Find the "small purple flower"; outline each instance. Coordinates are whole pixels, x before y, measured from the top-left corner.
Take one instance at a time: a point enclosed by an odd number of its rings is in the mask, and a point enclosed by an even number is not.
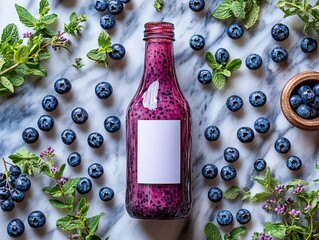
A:
[[[270,212],[272,210],[272,206],[269,204],[265,204],[261,207],[267,212]]]
[[[79,237],[79,234],[75,233],[77,234],[72,234],[67,237],[71,240],[79,239],[80,235]]]
[[[292,209],[292,210],[288,212],[290,216],[295,217],[293,218],[298,218],[301,213],[299,210]]]
[[[22,34],[23,38],[30,38],[34,35],[30,32],[26,32]]]
[[[278,205],[278,206],[274,208],[274,211],[279,215],[283,215],[286,210],[286,205],[285,204],[282,204]]]
[[[46,150],[40,153],[40,157],[42,158],[47,157],[53,157],[54,155],[54,149],[50,146],[48,146]]]
[[[293,190],[293,194],[297,195],[298,194],[302,192],[303,192],[304,188],[304,186],[300,184],[299,184],[296,186],[298,187]]]
[[[295,201],[293,198],[289,197],[286,202],[289,204],[293,204]]]
[[[70,179],[67,177],[62,177],[58,179],[58,183],[62,186]]]
[[[285,188],[284,184],[281,184],[277,186],[276,185],[275,189],[278,194],[280,194],[284,192],[284,188]]]
[[[270,204],[276,203],[276,200],[274,199],[267,199],[266,202]]]
[[[52,172],[55,174],[59,172],[59,169],[56,167],[51,167],[50,170]]]
[[[269,235],[265,233],[260,233],[260,239],[263,240],[272,240],[272,237]]]
[[[306,211],[312,210],[311,209],[311,205],[307,205],[304,209]]]

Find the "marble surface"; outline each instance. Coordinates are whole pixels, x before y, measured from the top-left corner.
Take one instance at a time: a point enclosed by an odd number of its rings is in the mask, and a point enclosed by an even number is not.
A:
[[[302,25],[297,18],[283,19],[283,13],[275,8],[275,1],[270,1],[263,7],[261,19],[256,27],[245,32],[244,37],[238,41],[232,40],[225,35],[226,23],[218,22],[210,17],[210,13],[220,1],[206,1],[205,10],[199,13],[190,12],[187,0],[179,1],[165,0],[165,7],[160,14],[153,7],[153,1],[133,0],[125,6],[124,12],[116,18],[116,28],[111,31],[112,41],[121,43],[126,47],[127,53],[124,59],[118,62],[111,61],[108,70],[85,59],[86,52],[96,46],[97,36],[100,31],[99,18],[102,15],[94,10],[90,1],[78,0],[51,1],[52,11],[58,13],[60,17],[57,29],[61,28],[63,22],[67,20],[69,14],[73,11],[87,14],[88,20],[83,36],[78,40],[72,39],[73,44],[71,54],[64,51],[53,53],[51,59],[46,62],[48,69],[48,77],[41,79],[32,79],[18,89],[17,94],[10,97],[0,98],[0,155],[5,157],[19,148],[25,147],[37,153],[50,145],[56,150],[58,162],[64,164],[69,153],[76,150],[82,154],[83,160],[80,167],[72,169],[68,166],[65,175],[74,176],[87,176],[87,167],[94,162],[99,162],[104,165],[105,173],[102,180],[94,181],[93,190],[88,196],[92,208],[89,214],[104,213],[98,232],[99,237],[110,236],[112,240],[198,240],[205,239],[203,230],[206,223],[210,221],[216,222],[215,217],[218,210],[227,208],[235,215],[238,209],[244,207],[252,212],[253,221],[247,225],[248,233],[241,239],[249,239],[254,231],[262,231],[262,222],[274,220],[275,216],[265,213],[258,204],[253,205],[248,202],[222,200],[220,204],[212,204],[207,197],[208,188],[218,185],[223,191],[234,184],[256,193],[260,188],[250,180],[251,176],[259,175],[253,169],[253,162],[258,158],[264,158],[275,176],[285,183],[298,176],[310,181],[319,176],[315,166],[318,155],[318,131],[308,132],[300,130],[290,125],[281,112],[279,99],[282,88],[291,77],[304,70],[319,70],[318,52],[310,56],[303,54],[298,46],[302,38]],[[161,20],[174,22],[176,30],[175,55],[176,70],[181,88],[189,102],[192,112],[192,171],[193,207],[189,218],[173,221],[141,221],[130,218],[124,208],[126,177],[125,126],[125,116],[126,108],[137,88],[142,75],[144,54],[143,24],[148,21],[159,21]],[[51,182],[46,177],[38,176],[32,178],[32,189],[23,203],[17,205],[12,213],[0,213],[0,239],[4,240],[9,239],[4,229],[9,221],[17,216],[26,223],[26,231],[22,239],[34,240],[41,239],[65,239],[64,235],[55,227],[55,221],[63,214],[48,204],[48,196],[42,193],[41,188]],[[208,68],[204,60],[204,55],[207,50],[214,52],[220,47],[228,49],[232,58],[238,57],[244,59],[250,53],[259,53],[263,58],[263,68],[255,72],[249,71],[245,66],[230,79],[223,90],[217,91],[212,84],[203,87],[196,79],[197,73],[201,68]],[[30,126],[35,127],[38,117],[45,113],[41,106],[41,99],[48,94],[55,94],[52,83],[60,77],[67,77],[72,81],[73,87],[72,92],[65,96],[57,96],[60,103],[58,110],[52,113],[56,123],[53,131],[49,133],[40,132],[40,139],[36,144],[26,145],[21,138],[22,129]],[[201,174],[201,167],[207,163],[215,163],[219,169],[227,163],[223,159],[223,152],[226,146],[238,147],[240,154],[240,160],[234,164],[238,172],[237,179],[227,184],[219,177],[209,181],[205,180]],[[241,144],[236,137],[237,128],[244,126],[252,127],[255,119],[261,116],[269,117],[271,124],[271,131],[265,135],[257,134],[252,144]],[[292,148],[289,154],[297,154],[303,161],[302,171],[293,173],[286,168],[285,163],[287,156],[276,153],[273,146],[274,142],[280,135],[291,139]],[[14,8],[14,3],[26,6],[32,13],[37,14],[37,1],[27,0],[16,0],[12,1],[0,1],[0,30],[8,23],[18,21]],[[42,210],[46,215],[48,220],[45,228],[39,231],[31,229],[27,224],[27,214],[34,210]],[[275,42],[270,35],[270,28],[277,22],[286,23],[290,28],[290,38],[282,43]],[[289,59],[286,65],[278,65],[270,60],[270,50],[277,45],[285,46],[289,52]],[[94,86],[101,81],[109,81],[113,86],[114,91],[111,98],[106,101],[99,100],[94,93]],[[89,121],[83,126],[75,126],[70,117],[70,112],[77,106],[85,107],[89,114]],[[103,127],[103,120],[110,115],[117,115],[122,120],[122,128],[117,134],[108,134]],[[244,98],[244,108],[235,115],[226,109],[225,101],[231,94],[236,94]],[[256,90],[262,90],[267,94],[268,100],[265,106],[258,109],[251,106],[248,101],[249,94]],[[93,150],[87,145],[86,138],[92,131],[99,131],[104,137],[105,141],[102,150]],[[221,139],[211,144],[204,139],[203,132],[210,123],[218,126],[221,131]],[[196,52],[189,48],[188,40],[195,33],[202,34],[207,41],[204,50]],[[60,132],[66,128],[73,128],[78,136],[77,142],[69,147],[63,144],[60,138]],[[104,204],[98,197],[98,191],[103,186],[108,186],[114,189],[116,195],[113,201]],[[83,57],[86,65],[80,72],[71,66],[76,57]],[[19,23],[20,36],[27,29]],[[224,232],[231,228],[219,228]],[[235,220],[232,227],[239,225]]]

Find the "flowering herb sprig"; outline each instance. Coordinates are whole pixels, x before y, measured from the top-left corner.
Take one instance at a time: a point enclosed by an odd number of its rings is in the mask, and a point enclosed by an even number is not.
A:
[[[319,201],[319,190],[308,191],[306,186],[310,184],[304,180],[296,179],[286,185],[282,184],[276,179],[271,176],[269,167],[266,173],[264,179],[254,178],[254,180],[263,186],[267,190],[256,194],[251,198],[251,202],[258,202],[266,199],[266,200],[262,207],[266,212],[275,214],[281,217],[282,221],[276,223],[270,222],[264,222],[264,233],[255,233],[253,239],[269,240],[273,238],[286,240],[299,239],[310,240],[319,238],[319,226],[318,221],[319,209],[318,205]]]
[[[52,197],[49,200],[50,204],[55,207],[66,211],[67,215],[57,220],[56,224],[59,229],[67,233],[69,239],[101,240],[102,239],[95,235],[103,213],[91,217],[87,217],[90,206],[84,196],[79,199],[76,198],[76,185],[80,178],[78,177],[71,178],[63,176],[66,164],[63,164],[59,167],[55,165],[55,161],[53,159],[55,156],[54,150],[49,146],[46,150],[40,153],[39,156],[25,149],[18,150],[16,153],[9,156],[13,163],[20,166],[23,172],[32,175],[36,172],[44,174],[54,180],[54,186],[47,186],[42,189],[44,193],[46,193]],[[110,238],[107,237],[106,240]]]
[[[23,84],[25,80],[26,76],[32,75],[35,76],[45,77],[47,73],[45,67],[39,63],[51,57],[48,50],[51,46],[54,50],[69,49],[71,41],[65,37],[66,34],[73,36],[78,36],[83,29],[82,23],[86,21],[86,16],[84,15],[79,16],[73,12],[69,18],[70,22],[63,25],[65,30],[56,32],[51,30],[48,26],[56,22],[58,16],[53,13],[49,13],[50,9],[48,0],[41,0],[39,6],[39,17],[37,18],[30,13],[27,9],[17,4],[15,6],[20,22],[32,30],[22,34],[23,40],[19,36],[17,26],[13,23],[9,24],[3,29],[0,41],[0,95],[9,92],[14,93],[14,88]]]

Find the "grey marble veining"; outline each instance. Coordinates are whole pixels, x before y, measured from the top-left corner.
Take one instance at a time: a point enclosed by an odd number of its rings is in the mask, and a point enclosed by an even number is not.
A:
[[[87,166],[96,161],[103,164],[105,172],[102,180],[94,181],[93,190],[88,196],[92,208],[89,215],[105,212],[97,234],[102,237],[110,236],[112,240],[200,240],[205,239],[203,230],[206,223],[215,220],[216,213],[221,209],[228,209],[235,215],[238,209],[244,207],[252,212],[253,221],[247,225],[248,233],[241,239],[249,239],[254,231],[262,231],[262,223],[277,218],[262,211],[260,203],[253,205],[248,202],[222,200],[220,204],[212,204],[207,197],[208,188],[218,185],[223,191],[234,184],[254,193],[262,189],[249,177],[263,175],[253,171],[253,162],[258,158],[264,158],[275,176],[285,183],[296,177],[312,180],[318,177],[318,171],[314,168],[318,157],[318,132],[306,132],[293,127],[289,124],[281,112],[279,100],[282,88],[291,77],[304,70],[319,70],[318,53],[307,56],[300,51],[299,44],[302,37],[302,25],[297,18],[283,19],[283,13],[275,7],[275,1],[270,1],[262,8],[262,15],[257,25],[245,33],[243,39],[235,41],[225,35],[226,23],[218,22],[210,17],[210,13],[220,1],[206,1],[205,10],[199,13],[190,12],[187,0],[179,1],[165,0],[165,6],[162,13],[158,13],[153,7],[153,1],[133,0],[125,8],[123,13],[116,17],[116,27],[110,31],[113,42],[123,43],[127,51],[125,58],[118,62],[110,61],[108,70],[85,59],[86,53],[97,46],[97,37],[100,31],[99,18],[103,15],[95,11],[90,1],[63,1],[50,1],[52,10],[60,15],[57,29],[61,29],[69,14],[73,11],[87,14],[88,20],[83,36],[79,39],[72,39],[73,44],[71,54],[64,51],[53,53],[51,58],[45,64],[48,69],[48,77],[41,79],[32,79],[19,88],[15,96],[0,98],[0,156],[6,156],[22,147],[26,147],[37,153],[50,145],[56,150],[58,162],[64,164],[69,153],[75,150],[81,152],[83,160],[80,167],[73,169],[67,166],[66,175],[73,176],[87,176]],[[175,47],[175,64],[180,86],[190,105],[192,112],[192,166],[193,206],[191,214],[188,218],[174,221],[142,221],[130,218],[126,212],[124,204],[126,179],[125,122],[126,107],[136,91],[142,75],[144,57],[143,24],[149,21],[172,21],[175,25],[176,38]],[[15,217],[21,218],[26,223],[26,232],[21,239],[35,240],[40,239],[64,239],[64,235],[55,228],[55,221],[63,214],[48,204],[48,198],[40,189],[51,182],[44,176],[32,177],[32,189],[22,204],[18,204],[12,213],[0,213],[0,223],[3,229],[0,233],[0,239],[9,239],[4,229],[9,221]],[[228,49],[232,58],[240,58],[244,60],[249,53],[259,53],[263,58],[263,68],[255,72],[249,71],[244,65],[227,83],[223,90],[217,91],[212,84],[201,86],[196,79],[197,73],[200,69],[209,67],[205,64],[204,55],[207,50],[214,52],[221,47]],[[51,113],[55,120],[54,130],[48,134],[40,131],[40,141],[30,147],[22,142],[21,135],[23,129],[30,126],[35,127],[38,117],[45,113],[41,106],[41,99],[48,94],[54,94],[53,83],[58,77],[68,77],[73,83],[72,93],[65,96],[57,96],[60,103],[57,111]],[[229,146],[237,147],[240,152],[240,160],[234,164],[238,172],[236,180],[227,184],[218,177],[209,181],[204,179],[201,174],[201,167],[207,163],[215,163],[219,169],[227,163],[223,159],[223,150]],[[261,116],[267,116],[271,122],[271,131],[264,136],[257,134],[253,143],[244,145],[236,139],[237,128],[244,126],[253,127],[254,120]],[[303,161],[302,170],[294,174],[285,167],[286,155],[282,156],[275,151],[273,145],[278,136],[285,136],[291,140],[292,146],[291,154],[297,154]],[[14,3],[26,6],[33,14],[37,14],[38,1],[16,0],[14,1],[0,1],[0,30],[8,23],[18,21],[14,8]],[[43,211],[46,215],[48,220],[45,228],[39,231],[31,230],[26,221],[28,213],[37,209]],[[286,23],[290,28],[290,38],[282,43],[275,42],[270,35],[270,29],[277,22]],[[94,93],[94,86],[101,81],[107,81],[112,84],[114,91],[112,97],[105,102],[98,99]],[[272,48],[279,45],[289,50],[289,59],[287,65],[279,65],[272,62],[269,55]],[[89,121],[83,126],[75,126],[70,117],[71,110],[78,106],[84,107],[89,112]],[[104,118],[111,115],[117,115],[122,120],[122,128],[117,134],[108,134],[103,127]],[[244,107],[240,112],[233,114],[225,108],[226,99],[234,93],[244,98]],[[263,90],[267,95],[267,105],[259,109],[253,108],[248,101],[249,94],[256,90]],[[87,135],[94,131],[99,131],[104,137],[105,141],[102,150],[92,150],[86,143]],[[204,129],[211,124],[217,125],[221,131],[221,138],[216,142],[208,144],[203,135]],[[202,34],[206,40],[206,45],[203,51],[195,52],[188,45],[189,38],[195,33]],[[78,136],[77,142],[69,147],[64,145],[59,137],[64,128],[73,128]],[[98,191],[103,186],[112,187],[116,193],[114,200],[104,204],[98,197]],[[77,56],[84,58],[85,67],[79,71],[71,66]],[[20,35],[27,29],[19,24]],[[225,232],[230,231],[228,227],[219,229]],[[232,227],[239,225],[235,220]]]

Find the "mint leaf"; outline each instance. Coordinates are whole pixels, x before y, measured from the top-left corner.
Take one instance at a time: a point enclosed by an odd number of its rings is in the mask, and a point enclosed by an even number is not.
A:
[[[304,186],[306,186],[310,184],[306,181],[302,179],[295,179],[293,180],[288,184],[287,185],[288,187],[293,186],[298,186],[296,185],[300,184]]]
[[[89,235],[95,235],[96,232],[98,228],[98,227],[101,217],[105,214],[101,213],[100,214],[86,219],[85,224],[86,226],[89,230]]]
[[[211,223],[210,223],[206,224],[206,225],[204,229],[205,235],[207,240],[222,240],[222,237],[218,228],[215,224]]]
[[[111,46],[111,38],[109,34],[106,32],[104,31],[100,33],[98,39],[98,45],[103,48],[107,48]]]
[[[41,60],[45,60],[50,58],[50,52],[46,50],[45,51],[41,51],[38,56],[38,59]]]
[[[246,29],[248,29],[252,27],[257,21],[259,16],[260,11],[260,7],[256,4],[254,4],[253,3],[252,8],[249,14],[248,13],[246,17],[243,21],[243,23]]]
[[[214,84],[218,90],[222,89],[225,84],[225,81],[226,77],[219,73],[213,73],[212,78],[212,80]]]
[[[4,61],[1,57],[0,59],[0,71],[6,62],[5,61],[5,59]]]
[[[70,21],[69,23],[64,25],[64,31],[72,36],[76,36],[80,35],[81,32],[84,27],[81,23],[86,21],[86,15],[83,14],[79,16],[74,12],[70,15],[69,19]]]
[[[260,201],[268,197],[270,194],[269,192],[259,192],[261,193],[256,193],[251,199],[251,203],[255,203]]]
[[[229,70],[225,69],[222,71],[222,74],[226,77],[230,77],[231,76],[231,72]]]
[[[205,57],[206,63],[210,68],[214,69],[218,67],[218,63],[217,63],[215,58],[213,54],[210,52],[206,52]]]
[[[233,16],[233,13],[231,9],[232,4],[232,0],[224,0],[219,6],[218,5],[214,11],[213,11],[211,15],[215,18],[220,19],[227,19]]]
[[[79,229],[84,229],[85,227],[82,221],[80,220],[72,219],[74,218],[70,216],[66,216],[57,220],[56,224],[58,228],[62,230],[63,231],[69,231]]]
[[[37,21],[37,20],[28,10],[23,7],[18,5],[19,4],[15,4],[16,11],[21,22],[22,23],[27,27],[34,27]]]
[[[79,202],[78,209],[78,210],[80,213],[81,218],[85,218],[89,210],[90,205],[87,202],[85,198],[81,198]]]
[[[231,9],[233,13],[236,18],[244,19],[246,14],[245,9],[246,5],[244,1],[238,2],[239,1],[234,1],[231,6]]]
[[[93,235],[89,235],[85,237],[85,240],[101,240],[101,238],[99,238],[99,237],[95,235],[91,236]]]
[[[41,190],[45,193],[46,193],[55,198],[60,198],[58,197],[62,196],[62,193],[60,188],[58,187],[51,187],[47,186],[45,187]]]
[[[234,59],[228,62],[225,68],[231,72],[233,72],[239,69],[240,69],[242,62],[242,60],[238,58],[236,59]]]
[[[236,227],[238,228],[234,228],[230,233],[230,240],[237,240],[240,236],[245,234],[247,232],[247,228],[245,227]]]
[[[5,42],[8,38],[11,38],[12,43],[13,42],[17,42],[19,39],[17,26],[15,24],[11,23],[12,24],[8,24],[3,30],[1,37],[1,42]]]
[[[286,232],[286,226],[282,223],[278,223],[266,222],[264,225],[264,232],[272,236],[273,237],[281,239],[285,238]]]
[[[49,5],[49,4],[48,0],[41,0],[39,6],[39,14],[42,16],[46,15],[49,11],[50,10]]]
[[[55,14],[49,14],[51,15],[47,15],[41,18],[41,22],[42,22],[48,25],[54,23],[56,20],[58,16]]]
[[[76,178],[72,178],[67,181],[64,185],[63,188],[65,195],[74,193],[76,191],[76,187],[77,183],[78,182],[80,178],[78,177],[74,177]]]
[[[240,187],[236,186],[233,186],[229,188],[224,194],[224,198],[230,200],[232,200],[238,197],[240,193]]]
[[[27,46],[21,45],[14,54],[14,61],[19,64],[20,64],[24,62],[28,59],[29,49]]]
[[[107,63],[107,54],[104,52],[100,52],[99,49],[95,49],[91,50],[91,51],[87,53],[87,57],[92,60],[98,63]]]
[[[21,76],[17,74],[16,75],[10,76],[9,79],[13,86],[17,87],[18,86],[22,85],[24,82],[24,78]]]
[[[58,200],[54,199],[49,199],[50,204],[55,207],[58,208],[63,209],[67,209],[71,206],[65,204],[65,203],[62,202]]]
[[[163,8],[164,4],[164,0],[155,0],[154,3],[154,5],[153,5],[155,9],[159,12],[161,12]]]
[[[242,198],[242,201],[244,201],[249,198],[249,196],[252,194],[250,193],[252,192],[249,191],[245,192],[245,193]]]
[[[66,166],[66,164],[62,164],[60,167],[59,171],[55,174],[55,178],[58,179],[61,177],[62,177],[63,174]]]
[[[14,92],[14,88],[13,84],[5,77],[3,75],[0,79],[0,82],[2,85],[4,87],[12,93]]]

